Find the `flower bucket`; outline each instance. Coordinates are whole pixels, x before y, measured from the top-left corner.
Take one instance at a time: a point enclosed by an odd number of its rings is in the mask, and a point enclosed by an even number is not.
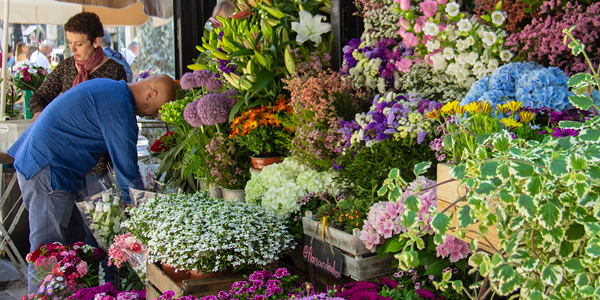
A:
[[[30,111],[29,104],[29,100],[31,96],[32,96],[34,91],[30,90],[23,90],[23,94],[25,111],[25,119],[31,119],[33,116],[31,112]]]
[[[237,199],[240,201],[245,202],[245,190],[235,190],[223,188],[221,187],[223,199],[227,201],[231,201],[232,200]]]
[[[200,178],[199,181],[199,186],[200,190],[208,190],[210,195],[211,196],[217,198],[221,198],[223,197],[221,187],[216,185],[213,183],[209,185],[206,184],[206,182],[205,178]]]
[[[191,276],[190,272],[182,271],[175,272],[175,268],[173,266],[166,264],[162,263],[162,269],[165,274],[166,275],[174,281],[177,285],[181,287],[182,285],[182,281],[191,278]]]
[[[273,164],[279,163],[283,161],[283,157],[251,157],[252,167],[258,170],[261,170],[266,166]]]

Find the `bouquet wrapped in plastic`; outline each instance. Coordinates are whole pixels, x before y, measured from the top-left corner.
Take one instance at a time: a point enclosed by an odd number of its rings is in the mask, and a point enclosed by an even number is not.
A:
[[[142,244],[142,242],[130,233],[128,233],[114,237],[114,242],[109,250],[109,265],[113,264],[120,269],[123,263],[127,262],[140,278],[143,281],[145,281],[147,250],[147,245]]]
[[[125,229],[121,228],[121,223],[126,217],[124,211],[126,205],[120,195],[120,191],[114,184],[113,176],[109,176],[100,180],[94,186],[89,186],[80,193],[84,200],[77,203],[79,209],[86,224],[102,249],[107,251],[112,243],[115,236],[125,233]]]

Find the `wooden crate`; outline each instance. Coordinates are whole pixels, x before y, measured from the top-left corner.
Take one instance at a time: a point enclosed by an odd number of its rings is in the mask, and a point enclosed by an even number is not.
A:
[[[169,290],[174,291],[175,295],[184,295],[182,296],[192,295],[198,298],[204,297],[210,295],[217,295],[219,291],[223,290],[230,291],[231,285],[237,281],[245,280],[244,275],[235,275],[218,277],[182,280],[182,286],[180,287],[170,278],[166,275],[158,265],[151,263],[147,264],[146,276],[148,280],[146,284],[146,299],[151,300],[160,296],[165,292]]]
[[[352,235],[340,230],[328,226],[326,232],[325,243],[331,242],[331,245],[341,250],[344,257],[344,262],[342,268],[342,274],[358,281],[371,280],[393,274],[396,270],[391,267],[393,256],[390,255],[380,260],[376,253],[372,253],[359,238],[361,230],[355,229]],[[317,231],[315,232],[318,222],[314,220],[311,212],[307,212],[307,216],[303,218],[303,228],[306,235],[312,236],[315,234],[315,239],[322,241],[322,226],[319,226]]]
[[[466,194],[466,188],[463,186],[459,186],[459,181],[454,181],[449,183],[443,184],[437,187],[437,195],[438,211],[442,211],[452,204],[455,201]],[[490,226],[489,231],[485,238],[486,239],[478,239],[478,247],[483,250],[492,253],[496,253],[499,248],[500,250],[500,242],[496,226]],[[450,170],[450,164],[440,163],[437,166],[437,182],[440,183],[452,179],[449,172]],[[465,241],[470,243],[474,237],[480,236],[479,235],[477,230],[479,222],[468,226],[469,231],[465,236]],[[451,209],[454,213],[451,225],[451,228],[455,228],[458,223],[457,209],[465,205],[467,201],[455,204]],[[454,236],[455,230],[451,230],[447,233]]]

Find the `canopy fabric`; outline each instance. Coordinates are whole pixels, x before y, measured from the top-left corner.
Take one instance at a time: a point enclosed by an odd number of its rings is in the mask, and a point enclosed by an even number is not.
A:
[[[172,16],[172,1],[164,0],[95,0],[96,5],[85,5],[63,1],[45,0],[13,0],[9,2],[9,23],[34,24],[46,24],[63,25],[72,16],[83,11],[93,12],[99,15],[103,25],[122,26],[134,26],[141,25],[147,22],[149,18],[148,15],[167,19]],[[98,3],[106,1],[109,4],[117,2],[121,4],[119,8],[113,8],[97,6]],[[0,0],[0,19],[4,19],[4,0]],[[129,3],[124,6],[123,3]]]
[[[139,0],[137,3],[143,3],[144,9],[144,13],[149,16],[154,17],[165,19],[171,18],[173,14],[173,2],[168,0]],[[96,6],[113,8],[118,9],[122,9],[127,8],[135,4],[136,0],[55,0],[67,3],[76,3],[81,4],[87,6]]]

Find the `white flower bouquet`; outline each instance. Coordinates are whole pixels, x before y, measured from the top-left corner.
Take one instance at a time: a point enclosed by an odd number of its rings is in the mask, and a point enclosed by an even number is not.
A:
[[[118,195],[112,189],[92,196],[81,202],[76,203],[86,224],[98,242],[98,246],[106,251],[108,251],[116,236],[125,233],[125,229],[121,228],[121,224],[125,218],[124,211],[124,205]]]
[[[168,264],[179,270],[196,270],[203,273],[220,272],[229,269],[237,270],[252,269],[265,266],[278,259],[279,255],[293,247],[293,238],[289,233],[284,219],[257,205],[235,201],[228,202],[209,196],[208,192],[203,191],[192,195],[181,195],[169,194],[160,198],[154,198],[133,208],[128,209],[130,220],[124,222],[123,226],[130,232],[148,246],[148,261]]]
[[[301,205],[299,201],[310,193],[325,192],[336,197],[340,194],[340,189],[333,181],[334,174],[328,171],[318,172],[292,158],[286,158],[282,163],[266,166],[259,174],[253,174],[253,176],[247,184],[245,188],[247,202],[259,205],[273,212],[278,216],[287,217],[291,214],[300,210]]]

